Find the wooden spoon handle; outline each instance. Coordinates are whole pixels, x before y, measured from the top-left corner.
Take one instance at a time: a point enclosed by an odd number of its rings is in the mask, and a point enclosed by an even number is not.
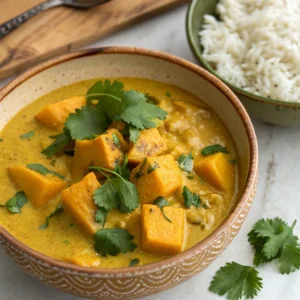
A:
[[[53,7],[57,6],[62,5],[61,1],[59,0],[49,0],[47,1],[37,5],[26,11],[15,17],[0,25],[0,39],[2,38],[21,25],[39,13]]]

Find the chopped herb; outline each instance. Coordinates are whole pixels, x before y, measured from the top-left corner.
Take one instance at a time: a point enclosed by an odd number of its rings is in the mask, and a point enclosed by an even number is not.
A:
[[[97,210],[95,214],[95,222],[101,224],[103,229],[106,221],[106,219],[108,212],[108,211],[103,208],[97,208]]]
[[[67,240],[63,241],[64,244],[69,245],[71,243]]]
[[[135,175],[135,179],[138,179],[143,176],[142,170],[146,163],[147,159],[148,158],[144,158],[144,159],[140,166],[139,170]]]
[[[180,168],[184,171],[188,172],[188,173],[192,172],[193,168],[193,166],[194,160],[191,151],[188,155],[182,154],[178,159],[178,163]]]
[[[215,275],[210,285],[209,290],[221,296],[227,294],[227,299],[234,300],[240,300],[243,296],[247,299],[252,299],[261,290],[262,286],[262,279],[257,275],[259,275],[258,271],[254,268],[250,266],[244,266],[234,262],[231,262],[220,268]]]
[[[117,133],[113,133],[112,136],[113,143],[119,148],[121,148],[120,140],[119,139],[117,135],[115,134]]]
[[[160,167],[157,162],[154,162],[153,165],[149,166],[148,170],[147,168],[147,173],[149,174],[154,171],[158,168]]]
[[[238,164],[237,163],[237,160],[235,159],[230,159],[232,160],[228,160],[228,162],[234,165]]]
[[[132,242],[133,236],[123,229],[119,228],[107,228],[105,229],[101,229],[96,232],[94,236],[94,242],[95,242],[94,246],[96,251],[104,257],[108,255],[116,256],[120,253],[125,253],[132,252],[137,246]]]
[[[4,139],[0,138],[0,142],[3,142],[3,140]]]
[[[172,223],[172,222],[165,214],[163,208],[166,206],[170,206],[170,205],[166,199],[164,197],[160,196],[154,201],[154,203],[153,204],[158,206],[160,208],[162,213],[164,217],[168,222]]]
[[[69,156],[73,157],[75,154],[75,150],[67,150],[67,149],[63,151],[65,155],[66,154],[68,156]]]
[[[74,225],[74,223],[70,223],[70,225],[68,226],[73,227]]]
[[[117,176],[113,178],[108,177],[105,183],[99,188],[94,192],[94,203],[100,208],[102,208],[109,212],[110,210],[118,208],[122,212],[131,212],[139,206],[139,198],[136,186],[132,183],[124,178],[119,174],[114,171],[101,167],[91,167],[89,169],[98,171],[107,176],[104,172],[107,172],[111,174]]]
[[[205,183],[201,178],[200,180],[200,184],[205,184]]]
[[[28,132],[21,135],[20,134],[20,138],[24,139],[28,139],[32,138],[35,134],[35,133],[34,129],[33,131]]]
[[[60,174],[50,170],[43,166],[44,165],[38,164],[28,164],[26,167],[43,175],[51,174],[56,176],[63,180],[66,178],[64,176]]]
[[[55,210],[48,216],[47,216],[44,224],[39,227],[39,229],[43,230],[47,228],[48,228],[51,217],[52,218],[57,215],[61,214],[63,212],[63,208],[60,204],[60,206],[57,206]]]
[[[151,207],[150,210],[151,214],[153,211],[153,209]]]
[[[194,179],[194,176],[190,174],[189,175],[188,173],[187,178],[190,180]]]
[[[196,207],[197,208],[199,208],[202,204],[201,200],[199,195],[196,194],[191,192],[186,185],[185,187],[184,185],[182,195],[184,199],[184,203],[187,208],[190,208],[192,205]]]
[[[203,156],[207,156],[212,155],[218,153],[223,153],[228,154],[229,152],[226,147],[223,146],[219,144],[214,144],[216,145],[211,145],[204,148],[201,152],[201,153]]]
[[[130,171],[128,165],[128,157],[129,156],[125,155],[124,160],[122,164],[120,163],[117,164],[114,171],[123,177],[124,179],[129,180],[130,175]]]
[[[135,127],[131,125],[130,127],[129,125],[129,138],[131,142],[135,144],[138,140],[140,136],[140,130]]]
[[[166,92],[166,96],[171,97],[171,96],[170,92]]]
[[[6,205],[0,204],[0,208],[4,208],[5,206]]]
[[[28,202],[28,200],[24,192],[22,191],[18,191],[12,198],[7,201],[6,206],[7,210],[11,213],[13,214],[17,214],[21,213],[21,210],[24,205]]]
[[[51,160],[50,163],[52,166],[55,166],[56,162],[56,160]]]
[[[288,274],[300,268],[300,246],[298,241],[298,237],[293,235],[293,231],[296,221],[290,226],[285,222],[279,218],[273,219],[261,219],[255,224],[252,231],[248,235],[248,240],[255,250],[254,261],[255,266],[279,258],[279,269],[282,274]]]
[[[129,267],[132,267],[138,265],[140,262],[141,261],[137,258],[133,259],[132,259],[129,264]]]

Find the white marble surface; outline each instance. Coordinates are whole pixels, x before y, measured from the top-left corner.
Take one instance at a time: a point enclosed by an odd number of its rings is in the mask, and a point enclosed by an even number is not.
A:
[[[300,168],[300,129],[292,129],[269,125],[254,121],[259,144],[260,153],[259,180],[258,191],[252,208],[239,234],[223,254],[207,269],[197,276],[178,286],[162,293],[145,299],[150,300],[203,300],[221,299],[223,298],[213,294],[208,291],[209,284],[216,271],[227,262],[234,261],[244,264],[252,264],[253,251],[247,241],[247,234],[253,225],[259,218],[266,217],[272,218],[278,216],[291,223],[298,218],[299,222],[296,227],[296,232],[300,237],[300,201],[299,196]],[[121,45],[126,45],[142,47],[159,50],[174,54],[191,61],[195,62],[187,42],[185,31],[185,18],[187,6],[185,5],[168,13],[125,30],[94,44],[94,46]],[[0,300],[46,300],[50,299],[63,300],[75,300],[79,298],[64,294],[33,279],[22,272],[0,249]],[[256,299],[261,300],[295,300],[300,299],[300,271],[287,276],[279,274],[276,262],[258,268],[263,279],[264,288]],[[5,83],[0,82],[0,87]]]

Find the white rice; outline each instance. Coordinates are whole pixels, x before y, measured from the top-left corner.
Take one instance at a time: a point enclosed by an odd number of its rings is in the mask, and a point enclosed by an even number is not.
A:
[[[255,94],[274,99],[289,102],[300,102],[300,0],[220,0],[217,6],[217,12],[220,22],[214,16],[204,15],[204,28],[200,33],[201,43],[204,48],[203,56],[223,79],[238,87]]]

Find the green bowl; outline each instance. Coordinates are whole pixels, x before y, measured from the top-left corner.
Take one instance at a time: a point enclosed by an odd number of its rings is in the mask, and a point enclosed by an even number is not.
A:
[[[186,25],[187,34],[190,46],[195,56],[203,67],[226,83],[236,94],[244,105],[250,115],[256,118],[269,123],[288,126],[300,127],[300,103],[279,101],[255,95],[233,85],[218,75],[215,71],[203,57],[202,54],[203,49],[200,43],[200,38],[199,33],[202,28],[205,13],[215,15],[216,6],[219,0],[193,0],[190,6],[187,14]]]

